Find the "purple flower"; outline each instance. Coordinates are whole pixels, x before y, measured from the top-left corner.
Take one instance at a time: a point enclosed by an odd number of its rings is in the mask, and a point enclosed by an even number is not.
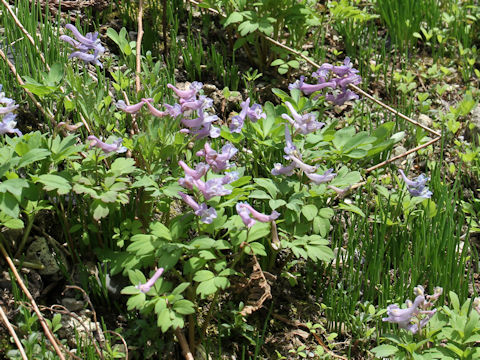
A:
[[[0,104],[6,105],[1,107],[0,108],[0,115],[3,115],[12,112],[17,109],[19,105],[16,105],[14,100],[10,98],[5,97],[5,93],[1,91],[3,86],[0,83]]]
[[[203,86],[203,84],[198,82],[193,82],[190,86],[188,90],[181,90],[171,84],[167,84],[167,87],[173,90],[178,97],[180,98],[181,102],[187,102],[195,100],[195,97],[197,93]]]
[[[282,175],[289,176],[293,175],[294,171],[294,170],[296,167],[294,163],[292,162],[291,164],[285,167],[281,164],[280,163],[276,163],[275,162],[274,167],[271,171],[271,174],[276,176],[278,175]]]
[[[387,308],[387,317],[382,319],[383,322],[398,323],[399,327],[415,334],[417,332],[423,327],[424,327],[437,311],[436,309],[430,310],[428,309],[433,306],[433,302],[436,301],[443,291],[443,289],[439,287],[435,288],[434,294],[425,296],[423,287],[420,285],[414,288],[414,290],[416,297],[413,303],[409,300],[406,301],[406,308],[402,309],[396,304],[390,305]]]
[[[182,198],[194,211],[195,215],[199,216],[201,221],[207,224],[211,224],[217,216],[216,210],[212,207],[208,207],[205,203],[199,205],[193,198],[188,195],[183,193],[184,192],[179,192],[179,194]]]
[[[319,184],[325,183],[331,181],[336,175],[337,174],[333,173],[333,169],[329,169],[322,174],[323,175],[311,173],[306,172],[306,176],[313,182],[318,185]]]
[[[230,166],[229,161],[238,151],[232,144],[228,143],[223,146],[220,153],[218,153],[212,149],[208,142],[206,142],[203,149],[197,152],[196,155],[205,157],[205,160],[210,166],[214,172],[219,172],[228,169]]]
[[[227,179],[221,178],[217,178],[211,179],[206,182],[199,180],[194,180],[195,185],[202,193],[204,197],[207,201],[216,196],[222,196],[231,194],[232,190],[225,188],[224,185],[229,183],[228,182],[231,178],[227,176]]]
[[[141,283],[135,287],[138,289],[143,293],[147,293],[149,292],[151,288],[164,272],[164,268],[159,268],[155,273],[145,284],[141,284]]]
[[[195,180],[197,180],[204,176],[207,172],[209,168],[209,165],[202,163],[197,164],[195,170],[191,169],[185,162],[181,161],[177,162],[182,168],[184,171],[186,175],[191,177]]]
[[[168,113],[172,118],[176,118],[181,115],[182,112],[180,104],[174,104],[173,106],[168,104],[164,104],[165,108]]]
[[[294,108],[293,108],[292,104],[287,101],[286,100],[285,104],[288,108],[292,114],[293,118],[286,114],[282,114],[282,118],[286,119],[295,128],[296,132],[303,134],[308,134],[316,131],[322,128],[326,124],[322,122],[318,122],[315,115],[311,113],[309,113],[302,115],[298,114]]]
[[[182,124],[191,129],[182,129],[181,132],[184,133],[191,133],[199,139],[209,136],[216,139],[220,134],[220,129],[213,127],[211,123],[218,120],[218,116],[209,114],[204,112],[202,108],[197,111],[198,117],[194,119],[181,119]]]
[[[410,324],[413,317],[419,313],[418,307],[425,302],[425,297],[422,295],[418,295],[413,303],[405,309],[401,309],[397,304],[389,305],[387,308],[387,317],[382,319],[382,321],[387,322],[394,323],[398,323],[400,328],[407,329]]]
[[[114,141],[113,144],[108,144],[102,141],[94,135],[90,135],[87,139],[91,141],[90,146],[91,147],[95,146],[101,149],[106,153],[114,152],[121,153],[126,152],[127,148],[124,146],[122,146],[122,141],[124,141],[120,138]]]
[[[230,132],[235,133],[241,133],[244,123],[244,118],[243,118],[239,115],[235,115],[237,116],[233,116],[231,122],[229,126]]]
[[[327,87],[334,88],[336,87],[336,82],[334,81],[326,82],[315,84],[308,84],[304,82],[305,78],[304,76],[301,76],[299,81],[298,79],[294,84],[290,84],[288,88],[291,90],[294,89],[298,89],[302,91],[305,95],[309,95],[313,93],[321,90]]]
[[[146,102],[147,99],[142,99],[139,103],[131,105],[126,105],[126,103],[122,100],[117,101],[115,104],[117,108],[125,112],[130,114],[134,114],[138,112],[143,106]]]
[[[278,218],[280,215],[278,212],[274,211],[270,215],[266,215],[261,213],[257,211],[246,202],[242,203],[240,202],[236,204],[236,209],[238,214],[242,219],[245,225],[249,228],[255,224],[255,220],[262,222],[271,222]]]
[[[250,119],[252,122],[256,122],[261,118],[266,119],[266,114],[263,110],[262,106],[259,104],[255,104],[251,107],[247,109],[247,115]]]
[[[19,130],[15,128],[17,123],[15,120],[16,116],[15,114],[9,113],[5,115],[0,123],[0,134],[13,133],[14,133],[19,136],[22,136],[22,134]]]
[[[102,65],[98,59],[105,51],[105,49],[101,44],[98,38],[98,32],[92,33],[87,33],[84,37],[73,24],[67,24],[65,28],[69,30],[74,34],[75,39],[69,36],[65,35],[60,36],[60,39],[70,44],[77,50],[70,54],[69,58],[76,57],[82,60],[86,63],[91,63],[98,66],[102,67]],[[89,52],[93,50],[93,54]]]
[[[181,106],[182,111],[190,110],[194,110],[196,111],[201,109],[204,110],[209,108],[213,106],[213,100],[210,98],[204,95],[200,95],[198,99],[197,100],[193,99],[182,103]]]
[[[250,102],[250,98],[248,98],[240,104],[242,111],[237,115],[233,116],[230,124],[229,128],[231,132],[240,133],[243,127],[246,116],[253,122],[257,122],[261,118],[266,119],[266,115],[263,111],[261,105],[255,104],[251,107],[249,106]]]
[[[292,155],[285,156],[285,158],[291,160],[295,163],[296,167],[300,168],[302,170],[306,173],[312,173],[316,172],[317,168],[317,166],[311,166],[305,163],[301,160],[295,156],[291,154]]]
[[[347,101],[359,99],[359,96],[350,90],[348,89],[335,96],[336,95],[327,94],[325,98],[328,101],[332,102],[336,105],[342,105]]]
[[[407,178],[403,170],[399,169],[399,171],[403,179],[407,186],[407,188],[410,194],[415,197],[430,198],[433,194],[426,186],[426,182],[430,179],[423,174],[422,174],[415,179],[416,180],[411,180]]]

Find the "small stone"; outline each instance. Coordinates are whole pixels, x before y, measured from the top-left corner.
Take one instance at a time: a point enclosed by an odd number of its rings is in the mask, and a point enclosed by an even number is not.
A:
[[[418,122],[424,126],[431,128],[433,124],[433,120],[428,116],[424,114],[420,114],[419,119],[418,117]]]
[[[39,262],[44,265],[44,269],[37,271],[42,275],[53,275],[59,272],[60,268],[57,262],[57,255],[60,259],[59,260],[66,266],[67,263],[66,260],[62,254],[56,254],[54,250],[49,247],[47,240],[43,237],[39,237],[31,243],[27,250],[26,255],[26,259],[32,261]]]

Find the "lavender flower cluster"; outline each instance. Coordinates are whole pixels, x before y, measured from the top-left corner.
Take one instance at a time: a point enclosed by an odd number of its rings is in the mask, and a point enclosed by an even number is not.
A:
[[[289,85],[289,89],[300,89],[306,96],[326,88],[334,89],[334,92],[326,95],[326,100],[332,102],[336,105],[343,105],[346,101],[358,99],[358,95],[347,88],[348,84],[353,84],[357,85],[361,82],[361,78],[358,74],[358,70],[354,69],[349,57],[346,57],[343,65],[337,66],[326,63],[322,64],[318,70],[311,75],[317,79],[317,84],[311,84],[305,83],[305,77],[301,76],[299,80]]]
[[[72,32],[75,39],[67,35],[61,35],[60,39],[70,44],[75,50],[69,55],[69,59],[75,57],[87,63],[91,63],[98,66],[102,67],[102,65],[98,58],[105,52],[105,48],[101,44],[98,38],[98,32],[92,33],[87,33],[84,37],[75,26],[71,24],[67,24],[65,27]]]
[[[228,143],[222,147],[221,152],[218,152],[211,148],[210,144],[206,142],[203,149],[197,152],[196,156],[204,157],[205,162],[200,162],[195,167],[195,171],[182,161],[178,161],[185,173],[185,177],[179,179],[179,184],[183,187],[190,190],[198,189],[203,196],[204,200],[207,201],[216,196],[222,196],[230,194],[233,191],[224,186],[238,179],[238,174],[235,172],[228,172],[222,177],[216,177],[205,181],[201,179],[206,177],[208,171],[211,170],[216,173],[226,170],[230,168],[230,159],[236,154],[237,150],[234,146]],[[202,222],[209,224],[218,216],[215,209],[207,206],[206,201],[200,204],[192,197],[180,191],[179,194],[187,205],[193,209],[196,215],[200,217]]]
[[[247,98],[247,100],[241,103],[241,112],[237,115],[233,116],[229,128],[232,133],[240,133],[244,125],[244,122],[247,116],[252,122],[257,122],[260,118],[266,119],[266,115],[263,110],[260,104],[255,104],[250,107],[250,98]]]
[[[403,179],[407,186],[407,188],[410,194],[415,197],[430,198],[433,194],[426,185],[426,182],[430,179],[423,174],[422,174],[413,180],[408,179],[402,169],[398,169]]]
[[[413,289],[416,296],[415,300],[412,302],[409,300],[406,301],[406,307],[402,309],[396,304],[390,305],[387,308],[387,317],[382,319],[381,321],[399,324],[399,327],[408,331],[414,334],[421,330],[433,316],[436,313],[437,309],[430,310],[443,291],[442,287],[435,287],[433,295],[426,295],[423,286],[419,285]]]
[[[293,175],[295,169],[298,168],[304,172],[305,174],[313,183],[318,184],[325,183],[331,181],[336,175],[333,171],[333,169],[328,169],[322,174],[317,174],[316,172],[319,166],[311,166],[302,161],[302,154],[298,151],[296,146],[293,143],[288,125],[285,125],[285,137],[286,145],[284,149],[285,154],[284,158],[291,161],[289,165],[283,166],[279,163],[275,163],[274,168],[270,171],[273,176],[282,175],[289,176]]]
[[[0,134],[13,133],[19,136],[22,136],[22,134],[16,127],[17,123],[15,119],[17,115],[12,112],[18,108],[18,106],[13,99],[6,97],[4,92],[1,91],[3,86],[0,83],[0,104],[4,105],[0,107],[0,115],[2,119],[0,123]]]

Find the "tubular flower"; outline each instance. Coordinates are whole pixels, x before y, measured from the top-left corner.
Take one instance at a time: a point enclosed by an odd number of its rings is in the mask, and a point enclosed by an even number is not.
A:
[[[310,173],[306,172],[306,176],[313,182],[318,185],[319,184],[325,183],[331,181],[336,175],[336,173],[333,173],[333,169],[328,169],[322,175],[318,174]]]
[[[0,123],[0,134],[13,133],[14,133],[19,136],[22,136],[22,133],[16,127],[17,122],[15,121],[16,115],[11,113],[9,113],[5,115]]]
[[[236,209],[238,214],[242,219],[245,225],[249,228],[255,224],[256,220],[262,222],[271,222],[277,219],[280,215],[278,212],[274,211],[269,215],[263,214],[257,211],[247,203],[243,201],[243,203],[240,202],[236,204]]]
[[[413,180],[408,179],[402,169],[398,170],[407,186],[407,188],[410,194],[415,197],[430,198],[433,194],[426,185],[426,182],[430,179],[423,174],[422,174]]]
[[[223,146],[220,153],[212,149],[208,142],[206,142],[203,149],[198,151],[195,155],[205,157],[205,161],[210,165],[211,169],[215,172],[219,172],[228,169],[230,166],[229,161],[238,151],[232,144],[228,143]]]
[[[296,132],[303,134],[308,134],[316,131],[322,128],[326,123],[316,121],[316,115],[312,113],[308,113],[303,115],[298,114],[291,104],[286,100],[285,104],[288,108],[292,114],[293,120],[288,114],[282,114],[282,118],[290,122],[291,125],[295,128]]]
[[[18,108],[18,106],[13,99],[6,97],[4,92],[1,91],[3,86],[0,83],[0,103],[6,106],[0,106],[0,117],[2,120],[0,123],[0,134],[13,133],[19,136],[22,136],[22,133],[16,127],[17,122],[16,121],[16,114],[11,113]]]
[[[399,327],[408,331],[415,333],[425,326],[432,317],[436,313],[437,309],[429,310],[429,308],[433,306],[433,302],[436,301],[443,291],[443,288],[436,287],[433,295],[427,295],[425,296],[423,287],[420,285],[414,288],[414,292],[416,297],[413,303],[409,300],[406,301],[406,308],[402,309],[396,304],[390,305],[387,308],[387,317],[382,319],[381,321],[399,324]]]
[[[257,122],[261,118],[266,119],[266,115],[263,111],[261,105],[255,104],[250,107],[250,98],[248,98],[243,102],[241,104],[241,112],[237,115],[232,117],[231,124],[230,122],[229,128],[231,132],[240,133],[243,127],[246,116],[253,122]]]
[[[117,108],[125,112],[130,114],[134,114],[138,112],[143,106],[146,102],[147,99],[142,99],[139,103],[131,105],[126,105],[126,103],[122,100],[117,101],[115,104]]]
[[[123,140],[120,138],[114,141],[113,144],[108,144],[102,141],[94,135],[90,135],[87,139],[91,141],[90,146],[91,147],[97,147],[101,149],[106,153],[114,152],[118,153],[122,153],[127,151],[127,147],[121,145]]]
[[[357,76],[358,70],[354,69],[353,65],[348,57],[346,57],[342,66],[336,66],[326,63],[321,65],[317,71],[312,74],[312,77],[317,78],[317,84],[306,84],[304,81],[304,77],[302,77],[294,83],[289,85],[289,89],[298,88],[306,95],[308,95],[326,88],[338,89],[341,91],[334,94],[326,94],[326,100],[332,102],[337,105],[341,105],[350,100],[358,99],[358,96],[346,88],[350,84],[358,84],[361,82],[361,78],[358,74]]]
[[[191,169],[185,162],[181,161],[177,162],[182,168],[184,170],[185,174],[191,177],[195,180],[199,179],[205,175],[209,169],[209,165],[202,163],[197,164],[195,170]]]
[[[135,287],[138,289],[143,293],[145,293],[149,292],[151,288],[164,272],[164,268],[159,268],[155,273],[145,284],[141,284],[141,283]]]
[[[65,35],[61,35],[60,39],[68,43],[73,46],[76,50],[69,55],[69,58],[76,57],[82,60],[86,63],[91,63],[98,66],[102,67],[102,65],[98,58],[100,56],[105,52],[105,48],[101,44],[98,38],[98,32],[92,33],[87,33],[84,37],[73,24],[67,24],[65,28],[69,30],[74,34],[75,39],[69,36]],[[93,50],[93,54],[89,51]]]
[[[208,207],[205,203],[199,204],[190,196],[181,192],[177,193],[180,195],[187,205],[189,205],[194,211],[195,215],[199,216],[202,222],[210,225],[217,216],[216,210],[212,207]]]

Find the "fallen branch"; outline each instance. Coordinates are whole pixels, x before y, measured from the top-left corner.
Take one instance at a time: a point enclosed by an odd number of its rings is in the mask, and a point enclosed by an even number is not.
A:
[[[33,297],[25,285],[17,270],[10,257],[7,253],[3,245],[3,235],[0,239],[0,250],[2,253],[17,281],[20,287],[27,297],[31,304],[34,310],[43,329],[45,334],[52,345],[54,347],[55,351],[61,360],[66,360],[58,345],[54,335],[49,328]]]
[[[23,360],[28,360],[27,356],[21,342],[16,333],[13,327],[9,321],[2,307],[0,305],[0,315],[6,327],[12,336],[17,347]]]
[[[189,346],[185,337],[181,329],[180,328],[176,328],[175,330],[175,334],[182,349],[182,354],[186,360],[194,360],[194,358],[190,350]]]

